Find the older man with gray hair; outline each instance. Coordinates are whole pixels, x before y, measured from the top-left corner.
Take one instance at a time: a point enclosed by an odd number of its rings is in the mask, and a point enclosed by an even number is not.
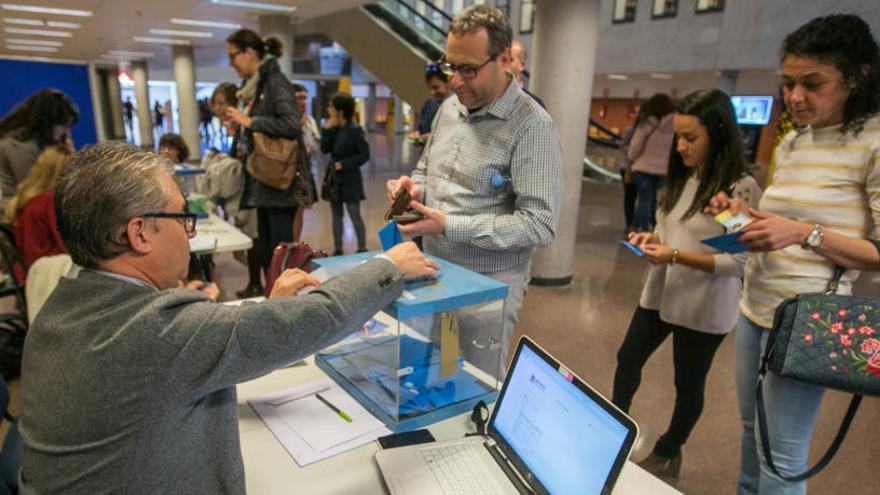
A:
[[[23,358],[21,431],[23,443],[23,464],[20,476],[20,493],[245,493],[244,476],[239,443],[236,384],[262,375],[338,341],[402,294],[404,277],[436,276],[437,264],[425,258],[410,242],[323,284],[303,272],[291,269],[280,276],[267,302],[233,307],[214,303],[199,291],[175,288],[188,269],[188,241],[196,232],[195,216],[185,212],[185,201],[168,171],[170,162],[156,154],[118,143],[98,144],[79,153],[61,174],[56,189],[56,213],[61,237],[74,262],[85,268],[76,279],[62,279],[30,327]],[[309,286],[318,286],[308,294],[293,295]]]

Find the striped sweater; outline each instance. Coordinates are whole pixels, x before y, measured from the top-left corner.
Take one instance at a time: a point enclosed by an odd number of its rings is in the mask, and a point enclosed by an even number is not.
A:
[[[759,203],[761,210],[802,222],[821,225],[825,230],[857,238],[877,237],[880,224],[880,116],[874,116],[866,122],[863,131],[856,136],[840,134],[840,126],[817,129],[808,128],[792,131],[782,140],[776,150],[777,161],[771,186],[767,188]],[[823,291],[833,272],[833,265],[829,260],[798,245],[793,245],[780,250],[752,255],[746,267],[745,286],[740,308],[745,316],[762,327],[771,328],[775,309],[783,299],[802,293]],[[859,271],[849,270],[844,275],[839,288],[839,294],[850,294],[852,282],[859,276]]]

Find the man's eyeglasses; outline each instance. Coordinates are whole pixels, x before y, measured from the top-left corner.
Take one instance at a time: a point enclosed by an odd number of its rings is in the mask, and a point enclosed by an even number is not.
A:
[[[194,234],[196,231],[197,214],[191,213],[171,213],[160,212],[156,213],[147,213],[140,216],[146,218],[168,218],[180,220],[184,227],[185,231],[189,234]]]
[[[238,54],[242,53],[242,51],[238,50],[233,52],[228,52],[229,61],[232,62],[234,61]]]
[[[488,64],[496,59],[499,54],[495,54],[483,63],[478,66],[460,65],[452,64],[446,61],[445,56],[439,61],[437,65],[443,73],[450,77],[452,77],[457,71],[462,79],[469,80],[476,78],[480,70]]]

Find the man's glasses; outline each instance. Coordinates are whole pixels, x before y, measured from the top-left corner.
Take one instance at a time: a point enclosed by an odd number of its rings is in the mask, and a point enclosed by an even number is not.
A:
[[[242,53],[242,51],[238,50],[233,52],[228,52],[229,61],[232,62],[234,61],[238,54]]]
[[[462,79],[469,80],[476,78],[480,70],[488,64],[497,58],[498,54],[495,54],[483,63],[478,66],[460,65],[452,64],[446,61],[444,56],[437,64],[441,71],[451,78],[457,71]]]
[[[191,213],[170,213],[161,212],[157,213],[147,213],[140,216],[146,218],[168,218],[180,220],[184,227],[185,231],[189,234],[194,234],[196,231],[197,214]]]

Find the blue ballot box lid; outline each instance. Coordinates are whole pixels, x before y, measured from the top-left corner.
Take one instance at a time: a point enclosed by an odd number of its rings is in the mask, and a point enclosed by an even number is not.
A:
[[[508,285],[441,259],[429,256],[441,265],[437,280],[407,282],[404,294],[384,310],[392,317],[402,320],[488,302],[503,299],[507,296]],[[376,256],[378,252],[372,252],[316,259],[312,260],[315,266],[325,268],[332,277]]]

